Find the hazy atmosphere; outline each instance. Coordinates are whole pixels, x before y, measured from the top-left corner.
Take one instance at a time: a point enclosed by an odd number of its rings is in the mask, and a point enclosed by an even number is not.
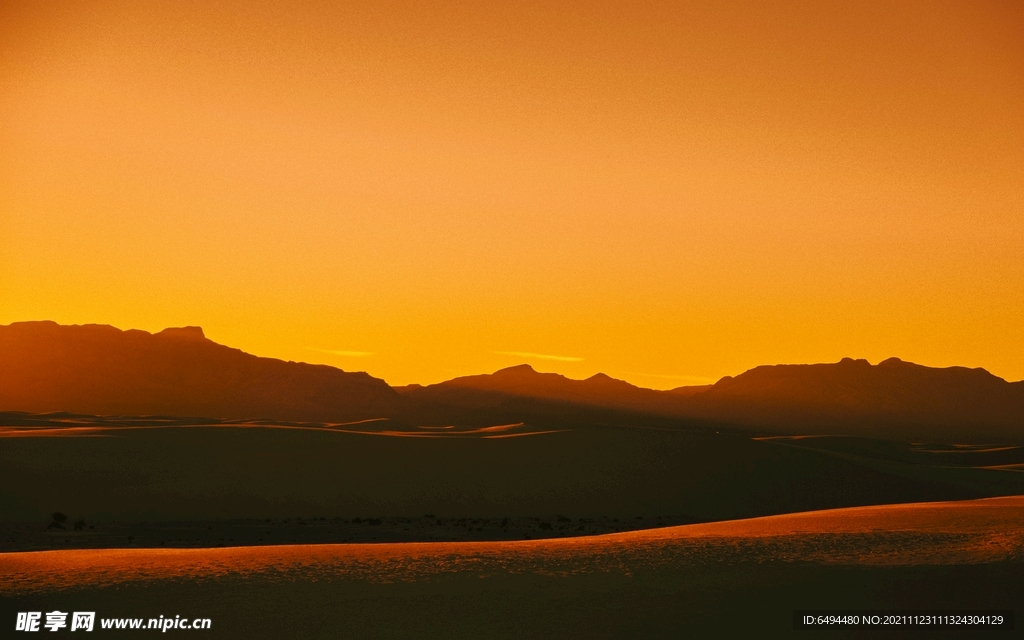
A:
[[[898,357],[930,366],[981,366],[1008,380],[1024,379],[1024,189],[1024,6],[1009,2],[789,4],[783,7],[742,3],[431,3],[282,3],[178,2],[0,3],[0,324],[26,320],[111,324],[122,329],[201,325],[211,339],[262,355],[368,371],[392,384],[427,383],[523,363],[581,378],[600,371],[652,389],[704,383],[762,364]]]
[[[210,639],[349,638],[872,638],[911,629],[952,637],[1013,628],[1024,598],[1024,1],[429,2],[0,0],[0,628],[22,632],[191,631]]]

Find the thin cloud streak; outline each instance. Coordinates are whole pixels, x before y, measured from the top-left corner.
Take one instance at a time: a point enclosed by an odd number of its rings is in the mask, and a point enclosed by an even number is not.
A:
[[[496,351],[495,354],[530,359],[537,359],[564,362],[581,362],[585,359],[581,357],[576,357],[552,355],[527,352],[505,351]]]

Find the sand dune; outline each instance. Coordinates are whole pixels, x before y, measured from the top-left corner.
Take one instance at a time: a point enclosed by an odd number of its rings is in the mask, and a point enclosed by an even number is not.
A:
[[[228,422],[212,425],[120,420],[123,424],[82,423],[88,437],[15,437],[0,439],[0,521],[45,529],[54,511],[95,524],[200,521],[246,519],[392,517],[494,518],[541,517],[648,519],[671,515],[677,523],[712,521],[871,504],[968,499],[1024,493],[1024,475],[1015,471],[974,467],[1024,463],[1019,450],[944,455],[916,453],[899,442],[844,438],[756,441],[741,433],[640,428],[552,422],[485,431],[481,428],[423,429],[398,421],[375,421],[356,424]],[[35,427],[10,427],[21,434]],[[502,437],[533,432],[531,437]]]
[[[482,427],[428,426],[406,425],[383,418],[376,418],[345,423],[303,424],[279,424],[263,422],[237,421],[226,422],[218,421],[185,425],[178,424],[62,426],[54,427],[32,426],[0,426],[0,438],[100,437],[111,437],[125,431],[205,428],[210,429],[256,429],[299,430],[396,437],[441,438],[458,438],[477,437],[493,439],[555,433],[564,429],[538,429],[522,422]],[[398,426],[403,428],[385,428],[389,426]]]
[[[595,536],[528,541],[296,545],[187,549],[104,549],[1,553],[2,594],[171,579],[199,580],[228,576],[243,577],[363,580],[382,583],[415,581],[451,573],[533,573],[559,575],[583,573],[630,572],[635,565],[695,566],[709,562],[746,561],[774,561],[858,565],[976,564],[1024,558],[1024,495],[992,499],[847,508],[693,525],[686,525]]]

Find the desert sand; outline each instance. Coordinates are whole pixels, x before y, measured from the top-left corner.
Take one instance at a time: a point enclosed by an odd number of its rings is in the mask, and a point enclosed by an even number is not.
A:
[[[764,637],[792,636],[792,610],[819,608],[1021,608],[1024,598],[1024,496],[977,500],[852,508],[653,529],[605,535],[529,541],[297,545],[187,549],[121,549],[0,553],[0,601],[4,614],[34,606],[96,610],[98,616],[209,616],[217,638],[325,637],[677,637],[691,633],[718,634],[749,633]],[[959,586],[969,579],[969,592]]]

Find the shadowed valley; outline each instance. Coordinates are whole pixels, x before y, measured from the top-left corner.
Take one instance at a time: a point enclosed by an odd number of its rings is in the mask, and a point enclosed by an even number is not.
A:
[[[64,327],[51,323],[21,323],[0,328],[0,503],[4,521],[0,547],[8,550],[108,546],[189,546],[338,541],[516,539],[603,533],[648,527],[872,504],[977,498],[1024,493],[1024,464],[1017,400],[1021,388],[976,369],[931,369],[893,360],[875,366],[849,359],[836,364],[762,367],[707,387],[654,392],[602,375],[577,381],[522,366],[427,386],[393,388],[363,373],[255,357],[208,341],[198,328],[171,329],[155,334],[98,326]],[[52,526],[51,513],[67,515],[68,525]],[[959,418],[984,403],[973,421]]]

